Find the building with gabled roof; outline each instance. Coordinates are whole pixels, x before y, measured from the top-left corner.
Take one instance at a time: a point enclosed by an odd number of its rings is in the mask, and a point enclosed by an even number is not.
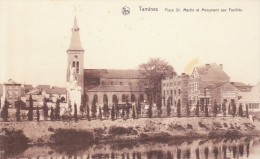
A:
[[[11,108],[15,108],[16,101],[18,101],[21,97],[21,92],[22,94],[21,88],[21,84],[14,81],[15,80],[9,79],[5,84],[4,82],[3,89],[3,93],[2,100],[7,100],[11,107]]]
[[[249,111],[254,112],[260,111],[260,81],[257,85],[253,86],[250,92],[240,92],[241,97],[242,98],[238,100],[239,105],[240,104],[242,104],[243,108],[244,111],[246,106],[247,105],[249,109]]]
[[[195,107],[197,103],[199,103],[201,107],[202,111],[206,105],[211,106],[216,101],[219,106],[224,100],[228,102],[232,102],[230,101],[233,100],[237,101],[238,98],[237,93],[239,90],[230,83],[230,77],[224,72],[222,64],[218,65],[215,63],[211,63],[213,64],[207,64],[200,66],[194,68],[189,81],[189,104]]]
[[[240,82],[231,82],[231,84],[237,88],[238,89],[240,90],[238,91],[245,92],[250,92],[253,86],[245,84],[246,83]]]
[[[84,69],[84,53],[85,51],[82,46],[79,33],[79,29],[76,17],[75,16],[73,26],[71,30],[72,34],[71,35],[71,39],[69,48],[67,51],[67,72],[66,81],[69,82],[71,72],[71,68],[74,67],[76,71],[76,77],[78,84],[83,90],[86,94],[86,99],[89,105],[95,98],[98,105],[102,105],[107,102],[110,107],[114,101],[116,100],[120,103],[126,103],[127,99],[130,102],[134,102],[138,99],[145,102],[145,92],[138,87],[138,82],[141,77],[138,70],[131,70],[127,69],[123,70],[117,69]]]

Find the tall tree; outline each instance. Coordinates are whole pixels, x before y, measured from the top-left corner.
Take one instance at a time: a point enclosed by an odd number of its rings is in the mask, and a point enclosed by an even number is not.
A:
[[[167,116],[170,117],[171,113],[171,109],[170,98],[168,98],[167,103]]]
[[[78,121],[77,108],[77,106],[75,102],[74,105],[74,119],[76,123]]]
[[[16,103],[16,121],[19,122],[21,117],[21,110],[20,112],[21,108],[22,102],[19,98],[18,101]]]
[[[239,116],[242,117],[243,117],[243,107],[241,103],[240,102],[239,109]]]
[[[8,103],[7,99],[5,99],[3,107],[1,111],[1,117],[3,120],[3,121],[7,122],[8,120],[8,113],[9,101]]]
[[[178,100],[177,107],[177,117],[181,117],[181,107],[180,100]]]
[[[86,112],[86,93],[85,90],[81,96],[81,101],[80,110],[82,117]]]
[[[223,101],[222,106],[223,115],[226,116],[226,102],[224,102]]]
[[[200,112],[199,107],[199,101],[197,101],[195,113],[198,118],[200,116],[199,113]]]
[[[100,105],[99,108],[99,119],[102,120],[102,110]]]
[[[96,118],[97,108],[96,104],[97,102],[97,97],[98,96],[94,95],[91,108],[92,117],[95,118]]]
[[[52,106],[51,106],[50,119],[52,121],[54,121],[54,112],[52,111],[54,111]]]
[[[32,96],[30,93],[29,102],[29,110],[27,116],[28,116],[28,120],[31,121],[33,120],[33,101]]]
[[[57,99],[55,107],[55,120],[60,120],[60,101]]]
[[[236,112],[236,104],[234,100],[232,100],[231,103],[232,108],[232,112],[233,118],[235,116]]]
[[[141,111],[141,104],[139,99],[137,103],[136,110],[137,118],[140,117]]]
[[[103,113],[105,118],[108,118],[109,116],[109,110],[108,103],[104,103],[103,108]]]
[[[205,112],[205,117],[209,117],[208,106],[207,102],[204,108]]]
[[[37,118],[37,122],[41,121],[40,120],[40,115],[38,105],[37,106],[36,112]]]
[[[139,82],[141,87],[144,87],[147,95],[149,104],[152,105],[152,103],[156,103],[158,113],[160,114],[161,112],[161,97],[161,80],[166,78],[167,77],[171,78],[172,77],[176,75],[176,73],[171,65],[167,62],[161,59],[157,58],[152,58],[146,63],[142,63],[144,64],[139,65],[139,71],[142,77]]]
[[[186,110],[187,116],[188,117],[190,117],[190,109],[189,102],[187,102]]]
[[[122,110],[122,118],[125,119],[125,105],[123,105]]]
[[[86,103],[86,112],[87,110],[86,114],[88,121],[92,120],[90,118],[90,111],[88,103]]]
[[[135,119],[136,117],[136,110],[135,112],[136,108],[135,110],[135,105],[133,105],[132,108],[132,118]]]
[[[214,101],[213,112],[213,116],[216,117],[218,112],[218,108],[216,100]]]
[[[115,108],[114,107],[115,111],[115,117],[116,119],[119,115],[118,101],[118,99],[116,95],[114,94],[112,97],[112,101]]]
[[[43,100],[43,112],[44,120],[46,121],[48,117],[48,110],[47,101],[45,97]]]
[[[246,117],[249,118],[249,115],[248,104],[246,104]]]
[[[153,114],[152,107],[150,104],[147,112],[149,118],[152,118]]]
[[[113,104],[111,112],[111,120],[113,121],[115,118],[115,106]]]

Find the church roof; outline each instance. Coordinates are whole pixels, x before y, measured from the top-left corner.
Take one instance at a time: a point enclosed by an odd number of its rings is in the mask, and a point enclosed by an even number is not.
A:
[[[55,87],[57,88],[47,89],[45,90],[46,94],[66,94],[67,93],[66,88],[60,87],[61,88]]]
[[[133,91],[131,92],[136,92],[140,91],[139,87],[137,86],[132,86],[131,90],[130,87],[131,86],[123,85],[125,86],[115,85],[99,85],[95,87],[86,87],[86,91],[89,92],[128,92]]]
[[[80,30],[78,26],[76,16],[74,17],[74,21],[73,28],[70,30],[72,31],[71,40],[70,46],[68,50],[78,51],[79,50],[84,50],[82,47],[80,39],[79,30]]]
[[[196,69],[198,73],[201,78],[202,81],[229,81],[229,77],[230,78],[223,70],[222,66],[215,64],[217,63],[213,63],[211,64],[207,64],[202,66],[196,67],[194,68]]]
[[[138,70],[130,69],[123,70],[117,69],[86,69],[85,68],[84,73],[85,78],[99,78],[116,79],[137,79],[141,78],[141,76]]]

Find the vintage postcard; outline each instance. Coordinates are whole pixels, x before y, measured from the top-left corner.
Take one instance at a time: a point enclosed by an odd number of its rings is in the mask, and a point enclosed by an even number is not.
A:
[[[0,151],[0,158],[50,158],[119,159],[224,159],[232,158],[241,159],[260,159],[260,0],[246,0],[231,1],[217,0],[154,0],[150,1],[110,0],[87,1],[56,0],[36,1],[0,0]]]

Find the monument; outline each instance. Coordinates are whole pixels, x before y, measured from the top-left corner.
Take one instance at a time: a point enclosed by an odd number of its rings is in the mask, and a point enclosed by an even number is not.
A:
[[[76,68],[71,65],[70,68],[70,76],[69,81],[66,83],[67,97],[68,100],[67,105],[68,103],[67,108],[71,108],[72,112],[74,112],[74,106],[76,103],[77,109],[78,112],[80,110],[81,100],[81,95],[82,89],[78,84],[78,80],[76,70]]]

